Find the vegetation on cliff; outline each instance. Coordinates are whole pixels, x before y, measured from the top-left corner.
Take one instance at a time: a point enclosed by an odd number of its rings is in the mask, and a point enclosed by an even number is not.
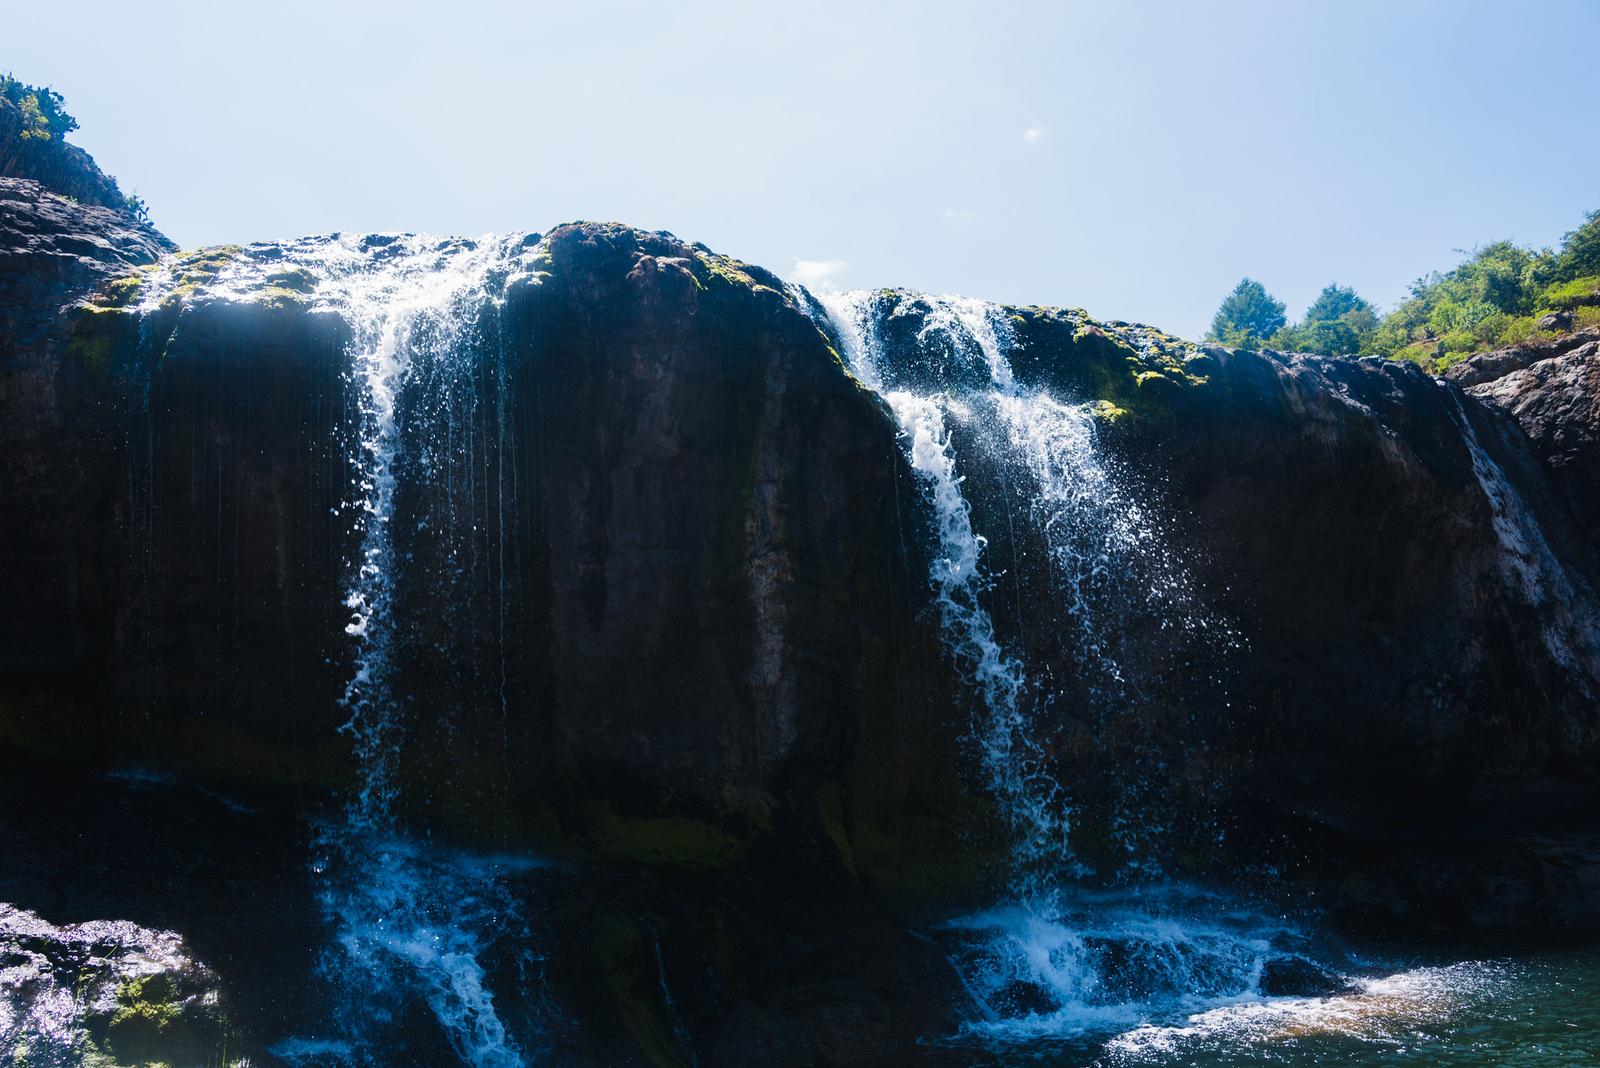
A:
[[[147,204],[137,193],[123,193],[115,178],[105,174],[85,151],[64,141],[67,134],[78,128],[77,120],[66,110],[63,95],[47,87],[26,85],[8,73],[0,75],[0,177],[26,178],[40,182],[48,190],[73,200],[126,211],[141,221],[148,221]]]
[[[1435,271],[1412,282],[1410,296],[1382,316],[1352,289],[1334,284],[1328,285],[1298,323],[1285,323],[1279,303],[1257,282],[1245,278],[1221,304],[1207,338],[1238,347],[1260,347],[1334,355],[1376,355],[1416,362],[1436,373],[1475,352],[1554,337],[1574,329],[1600,325],[1600,209],[1587,214],[1582,224],[1565,235],[1558,249],[1535,249],[1504,240],[1480,246],[1449,272]]]

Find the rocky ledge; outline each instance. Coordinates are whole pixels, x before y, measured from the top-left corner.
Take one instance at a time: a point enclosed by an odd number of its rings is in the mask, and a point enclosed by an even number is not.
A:
[[[1510,348],[1474,356],[1448,371],[1446,376],[1479,399],[1502,410],[1518,422],[1580,521],[1590,530],[1600,521],[1600,330],[1578,331],[1547,342]]]

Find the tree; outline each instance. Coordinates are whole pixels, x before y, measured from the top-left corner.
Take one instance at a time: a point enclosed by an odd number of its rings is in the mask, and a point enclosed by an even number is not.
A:
[[[1280,332],[1273,339],[1274,346],[1294,351],[1331,355],[1347,355],[1359,352],[1368,338],[1376,330],[1379,321],[1374,307],[1351,288],[1329,283],[1307,310],[1301,322]]]
[[[1600,208],[1586,214],[1584,223],[1575,230],[1564,235],[1561,251],[1556,258],[1555,280],[1562,282],[1570,281],[1580,278],[1600,275]]]
[[[1220,305],[1207,336],[1209,340],[1218,341],[1231,346],[1248,347],[1262,345],[1286,324],[1285,305],[1271,296],[1260,283],[1247,277],[1241,281]]]
[[[1303,323],[1333,322],[1343,320],[1348,316],[1364,317],[1374,314],[1373,306],[1352,288],[1330,283],[1321,292],[1304,314]]]

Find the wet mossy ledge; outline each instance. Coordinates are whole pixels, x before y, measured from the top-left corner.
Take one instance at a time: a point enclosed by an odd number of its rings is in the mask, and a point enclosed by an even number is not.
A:
[[[1218,346],[1200,346],[1147,325],[1096,319],[1080,308],[999,305],[995,310],[1006,330],[1009,355],[1022,381],[1055,391],[1062,402],[1087,404],[1098,419],[1109,425],[1132,419],[1163,419],[1176,392],[1206,385]],[[307,311],[315,306],[316,277],[300,266],[277,271],[262,267],[283,256],[281,245],[266,243],[250,246],[222,245],[178,252],[162,263],[145,265],[103,284],[78,305],[86,312],[176,310],[191,301],[217,300],[260,305],[272,311]],[[528,281],[538,283],[557,269],[550,247],[572,233],[582,233],[587,243],[636,243],[640,234],[673,244],[682,255],[655,255],[636,251],[630,278],[649,272],[681,275],[703,295],[725,286],[811,314],[816,311],[802,306],[810,298],[765,269],[715,252],[703,244],[684,246],[667,232],[645,233],[621,223],[579,222],[556,227],[547,235],[529,233],[526,240],[536,243],[540,267]],[[877,291],[875,314],[920,322],[922,295],[911,290],[884,289]],[[212,286],[236,264],[249,264],[253,277],[250,284],[215,293]],[[836,361],[848,376],[836,339],[825,337]],[[156,308],[144,306],[153,288],[162,294]]]

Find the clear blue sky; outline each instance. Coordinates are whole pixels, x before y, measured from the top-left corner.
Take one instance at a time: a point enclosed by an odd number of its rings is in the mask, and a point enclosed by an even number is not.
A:
[[[1410,279],[1456,261],[1454,250],[1502,237],[1550,245],[1600,203],[1600,1],[1538,2],[942,3],[340,3],[118,3],[14,4],[5,12],[1,66],[62,91],[83,126],[72,138],[150,203],[154,221],[183,246],[331,231],[404,229],[473,234],[600,217],[666,230],[780,271],[852,286],[902,285],[1017,302],[1081,306],[1102,317],[1139,319],[1194,337],[1240,275],[1257,276],[1298,314],[1328,280],[1340,280],[1385,306],[1403,298]]]

